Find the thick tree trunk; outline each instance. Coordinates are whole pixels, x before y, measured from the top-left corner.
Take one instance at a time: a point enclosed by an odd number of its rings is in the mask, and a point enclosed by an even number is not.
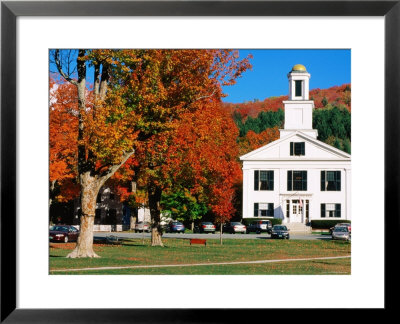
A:
[[[93,251],[93,229],[96,206],[96,199],[101,186],[101,182],[97,178],[90,176],[90,172],[85,172],[81,177],[81,207],[82,215],[80,219],[80,232],[75,249],[67,255],[67,258],[71,258],[100,257]]]
[[[222,239],[223,225],[221,221],[220,228],[220,243],[222,246],[223,242],[222,244]]]
[[[151,245],[154,246],[164,246],[162,242],[161,218],[160,215],[161,215],[160,204],[162,190],[158,187],[154,188],[149,188],[148,193],[149,199],[149,203],[151,219],[152,226]]]

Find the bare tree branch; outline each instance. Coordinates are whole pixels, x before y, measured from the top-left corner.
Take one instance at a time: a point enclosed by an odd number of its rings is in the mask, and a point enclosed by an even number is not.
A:
[[[204,96],[197,98],[192,102],[194,102],[204,99],[209,98],[213,96],[215,94],[216,90],[215,89],[212,93],[212,94]]]
[[[78,85],[77,81],[71,78],[70,75],[71,74],[68,74],[63,71],[62,64],[60,58],[60,50],[58,49],[56,49],[54,55],[54,61],[57,67],[57,69],[61,76],[67,81],[76,86]],[[68,65],[69,67],[69,64]],[[68,69],[69,71],[69,68]]]
[[[119,168],[134,154],[135,150],[130,151],[132,152],[125,152],[120,163],[115,165],[114,165],[106,171],[101,174],[101,181],[100,179],[101,187]]]

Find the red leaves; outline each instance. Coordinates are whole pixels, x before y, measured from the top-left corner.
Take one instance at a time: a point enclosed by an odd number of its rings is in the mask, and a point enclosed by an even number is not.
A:
[[[249,130],[245,136],[239,139],[239,155],[243,155],[251,151],[268,144],[269,143],[278,139],[279,139],[279,130],[277,126],[273,128],[268,128],[259,134],[256,134],[253,130]]]

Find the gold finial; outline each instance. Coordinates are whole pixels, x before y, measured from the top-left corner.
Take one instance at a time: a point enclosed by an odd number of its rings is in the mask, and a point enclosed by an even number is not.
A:
[[[305,66],[301,64],[297,64],[293,66],[292,71],[296,71],[307,72]]]

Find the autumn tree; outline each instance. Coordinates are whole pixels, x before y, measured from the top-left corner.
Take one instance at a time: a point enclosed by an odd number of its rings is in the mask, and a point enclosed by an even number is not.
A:
[[[233,199],[235,192],[234,186],[240,183],[242,174],[238,160],[238,148],[236,142],[238,131],[228,113],[224,112],[218,99],[204,104],[202,108],[193,113],[188,113],[183,116],[182,121],[169,148],[170,153],[163,168],[168,172],[173,186],[179,185],[189,189],[192,195],[196,196],[201,201],[206,203],[209,210],[214,216],[216,222],[221,225],[231,218],[235,210],[233,206]]]
[[[274,127],[272,128],[268,128],[258,134],[251,130],[247,132],[246,136],[238,138],[239,154],[240,156],[248,153],[262,146],[269,144],[269,143],[278,139],[280,135],[278,127]]]
[[[76,88],[68,84],[57,84],[52,78],[50,81],[49,128],[49,182],[50,180],[49,207],[54,201],[63,202],[71,200],[79,195],[79,186],[76,180],[77,176],[77,170],[76,166],[77,158],[77,133],[78,128],[77,107],[76,97],[77,98]]]
[[[77,137],[77,171],[80,187],[82,216],[80,220],[81,230],[76,247],[67,257],[97,257],[93,250],[93,227],[97,194],[106,181],[129,159],[133,156],[137,147],[154,136],[171,130],[181,114],[194,108],[194,104],[213,97],[219,98],[222,94],[221,87],[233,83],[248,66],[247,60],[239,61],[237,52],[225,50],[89,50],[81,49],[77,51],[75,64],[70,51],[53,50],[51,55],[59,73],[65,80],[76,87],[77,101],[78,132]],[[149,205],[152,219],[152,239],[153,245],[161,244],[160,217],[160,201],[161,193],[157,182],[148,182]],[[89,89],[87,79],[87,72],[92,73],[93,88]]]

